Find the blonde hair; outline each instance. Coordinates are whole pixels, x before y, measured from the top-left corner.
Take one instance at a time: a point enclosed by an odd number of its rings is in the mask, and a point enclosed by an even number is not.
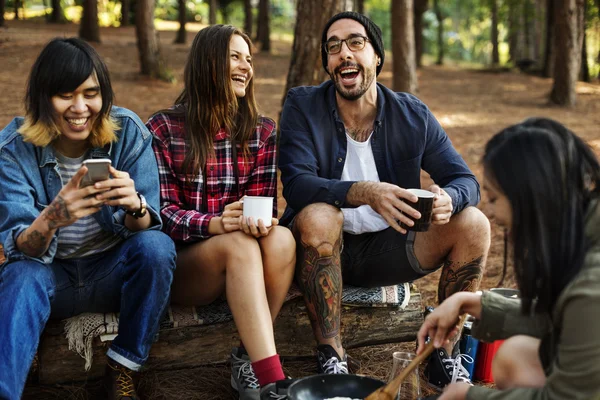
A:
[[[32,116],[25,116],[25,120],[23,124],[18,130],[24,141],[40,147],[46,147],[61,136],[61,132],[53,121],[49,125],[39,120],[34,124]],[[88,139],[91,147],[96,148],[103,147],[108,144],[117,141],[117,136],[115,132],[120,129],[118,122],[109,115],[96,121]]]

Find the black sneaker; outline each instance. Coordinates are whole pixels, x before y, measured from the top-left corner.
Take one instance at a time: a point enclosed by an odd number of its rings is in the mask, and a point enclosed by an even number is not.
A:
[[[288,378],[283,380],[282,380],[271,383],[260,389],[260,400],[285,400],[289,397],[287,396],[289,387],[296,379]]]
[[[317,356],[318,362],[317,369],[319,374],[349,374],[348,369],[347,356],[342,357],[341,358],[331,345],[323,344],[317,346]]]
[[[447,384],[458,382],[466,383],[473,386],[468,371],[462,365],[462,359],[469,363],[473,362],[473,358],[465,354],[457,354],[450,357],[444,348],[438,348],[431,355],[425,371],[425,375],[428,381],[429,385],[441,391]]]

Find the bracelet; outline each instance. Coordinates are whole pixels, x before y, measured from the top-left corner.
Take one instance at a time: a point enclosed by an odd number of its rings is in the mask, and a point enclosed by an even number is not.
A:
[[[140,207],[137,211],[131,212],[133,211],[126,211],[127,214],[137,219],[141,218],[145,216],[147,212],[147,204],[146,200],[144,196],[138,192],[137,191],[137,195],[140,200]]]

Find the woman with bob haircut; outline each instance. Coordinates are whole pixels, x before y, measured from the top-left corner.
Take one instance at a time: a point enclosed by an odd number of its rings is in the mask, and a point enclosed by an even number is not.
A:
[[[150,132],[133,112],[112,105],[113,93],[107,68],[94,49],[78,38],[58,38],[49,42],[40,53],[30,73],[25,99],[26,116],[15,119],[0,132],[0,241],[4,246],[6,260],[0,267],[0,313],[3,317],[0,327],[0,399],[19,399],[42,332],[49,318],[63,319],[85,312],[120,312],[119,333],[107,352],[106,382],[108,399],[138,399],[134,385],[137,372],[148,358],[150,347],[157,333],[160,317],[167,306],[175,262],[175,245],[160,229],[158,172]],[[88,171],[84,161],[109,159],[111,166],[105,163],[99,180],[88,185],[82,183]]]
[[[283,304],[294,274],[295,256],[295,242],[288,228],[279,226],[276,217],[269,222],[242,217],[243,196],[277,196],[276,133],[274,121],[258,114],[254,93],[252,46],[249,37],[233,26],[213,25],[200,31],[193,41],[184,72],[185,87],[172,108],[158,112],[146,123],[155,136],[153,144],[159,167],[161,191],[161,212],[165,231],[177,244],[177,266],[172,289],[172,301],[179,304],[205,305],[225,294],[241,339],[240,346],[232,350],[232,387],[237,390],[241,399],[259,399],[261,389],[265,397],[284,389],[285,380],[274,342],[273,323]],[[278,214],[274,203],[273,216]]]
[[[458,383],[447,386],[440,399],[519,399],[600,399],[600,248],[600,165],[592,150],[576,135],[558,122],[543,118],[533,118],[505,129],[492,138],[487,144],[483,161],[490,212],[497,222],[506,229],[512,247],[515,273],[520,299],[509,299],[490,292],[479,294],[459,292],[450,297],[426,318],[418,334],[419,352],[423,350],[425,338],[428,334],[437,349],[457,330],[456,324],[460,314],[467,313],[475,317],[474,335],[486,341],[506,339],[493,359],[492,372],[497,388],[473,387]]]

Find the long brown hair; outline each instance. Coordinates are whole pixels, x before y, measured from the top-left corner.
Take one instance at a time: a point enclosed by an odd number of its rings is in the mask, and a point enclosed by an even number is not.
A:
[[[185,113],[186,138],[189,142],[190,150],[186,155],[183,165],[187,177],[195,177],[205,165],[207,160],[213,152],[213,138],[220,128],[224,128],[229,133],[234,147],[238,142],[246,153],[248,142],[258,123],[258,109],[255,101],[253,79],[248,84],[245,97],[238,99],[231,84],[229,46],[232,35],[240,35],[248,45],[252,55],[252,44],[250,38],[240,30],[230,25],[213,25],[198,32],[193,41],[184,72],[184,89],[175,102],[175,112]]]

